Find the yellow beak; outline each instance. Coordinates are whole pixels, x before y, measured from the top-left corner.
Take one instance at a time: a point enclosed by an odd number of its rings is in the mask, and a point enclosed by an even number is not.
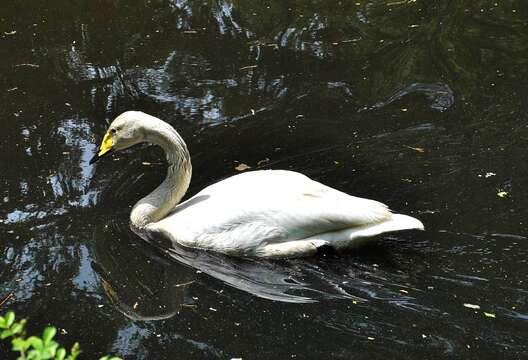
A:
[[[113,145],[113,141],[112,134],[109,132],[107,132],[104,137],[98,153],[97,155],[100,157],[102,156],[111,150],[112,150]]]
[[[113,147],[113,140],[111,132],[107,132],[104,137],[101,145],[99,149],[98,153],[96,153],[90,161],[89,164],[92,164],[96,162],[100,158],[111,151]]]

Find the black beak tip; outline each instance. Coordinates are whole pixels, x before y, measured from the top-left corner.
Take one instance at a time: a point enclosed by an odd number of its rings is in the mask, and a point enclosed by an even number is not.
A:
[[[89,162],[90,165],[94,164],[95,162],[99,160],[99,158],[100,158],[98,154],[96,153],[91,159]]]

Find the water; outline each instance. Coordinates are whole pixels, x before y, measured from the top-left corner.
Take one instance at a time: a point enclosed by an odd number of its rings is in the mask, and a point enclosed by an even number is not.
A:
[[[523,358],[528,354],[527,254],[527,112],[528,4],[522,1],[356,1],[266,2],[244,1],[33,1],[3,2],[0,13],[0,124],[1,236],[0,297],[14,294],[0,309],[12,309],[29,320],[29,332],[36,332],[49,323],[65,330],[57,338],[67,346],[79,340],[86,360],[110,352],[128,359],[243,359],[328,358],[359,359]],[[179,130],[191,150],[194,174],[189,194],[238,171],[234,167],[294,169],[341,190],[385,202],[395,210],[421,218],[428,230],[390,235],[361,250],[338,256],[331,254],[302,260],[274,261],[245,260],[192,251],[164,252],[146,243],[128,228],[129,206],[160,183],[165,171],[161,150],[144,145],[92,165],[87,164],[110,121],[122,111],[137,108],[166,120]],[[1,358],[11,358],[4,344]]]

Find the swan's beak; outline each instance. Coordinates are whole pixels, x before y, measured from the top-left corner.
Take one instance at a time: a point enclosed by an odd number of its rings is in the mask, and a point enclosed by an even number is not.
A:
[[[105,155],[110,153],[113,149],[113,140],[111,132],[107,132],[104,137],[101,145],[98,152],[94,156],[89,162],[90,165],[94,163],[98,160]]]

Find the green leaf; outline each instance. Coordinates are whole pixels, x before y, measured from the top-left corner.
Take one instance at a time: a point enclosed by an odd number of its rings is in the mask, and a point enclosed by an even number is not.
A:
[[[25,324],[25,320],[23,320],[19,322],[14,324],[11,328],[12,333],[14,334],[18,334],[22,332]]]
[[[27,359],[30,360],[42,360],[41,356],[40,355],[40,351],[38,350],[32,349],[34,350],[30,350],[27,356]]]
[[[59,346],[60,345],[56,342],[52,340],[46,346],[47,349],[51,352],[52,356],[52,358],[56,356],[55,355]]]
[[[51,326],[49,326],[45,328],[43,332],[42,338],[44,345],[48,344],[56,334],[56,328]]]
[[[12,311],[10,311],[6,314],[5,319],[6,325],[7,327],[11,327],[15,320],[15,313]]]
[[[6,322],[4,317],[2,316],[0,316],[0,329],[4,329],[7,328]]]
[[[27,340],[30,344],[35,350],[42,350],[43,348],[43,343],[41,339],[35,336],[32,336],[27,339]]]
[[[81,352],[78,341],[72,346],[71,350],[71,354],[65,359],[68,360],[75,360],[80,354]]]
[[[13,333],[11,329],[5,329],[7,330],[3,330],[0,334],[0,339],[2,340],[13,335]]]
[[[52,359],[55,355],[55,349],[47,347],[43,349],[42,348],[40,355],[41,355],[41,359],[45,360]]]
[[[59,346],[59,344],[58,343],[54,341],[50,341],[49,343],[44,345],[45,347],[43,351],[43,355],[45,351],[46,354],[50,353],[48,358],[50,359],[54,358],[56,353]]]
[[[12,350],[21,352],[27,350],[30,344],[24,339],[22,338],[16,338],[11,341],[12,346]]]
[[[63,348],[59,348],[56,353],[55,358],[55,360],[64,360],[66,356],[66,350]]]

